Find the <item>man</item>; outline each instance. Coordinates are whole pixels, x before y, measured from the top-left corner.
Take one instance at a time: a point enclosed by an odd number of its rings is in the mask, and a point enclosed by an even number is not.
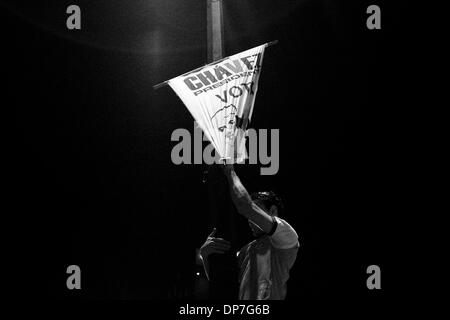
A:
[[[247,219],[252,232],[256,239],[245,246],[238,252],[238,263],[240,268],[239,279],[239,300],[280,300],[285,299],[287,288],[286,284],[289,277],[289,272],[295,261],[299,247],[298,237],[294,229],[284,220],[280,216],[283,210],[283,204],[276,194],[272,192],[259,192],[250,196],[236,174],[232,165],[224,165],[224,172],[227,178],[230,189],[232,200],[239,214],[243,215]],[[214,229],[201,248],[200,253],[208,279],[209,268],[208,257],[211,253],[223,253],[229,250],[231,246],[229,242],[221,238],[214,238],[216,230]]]

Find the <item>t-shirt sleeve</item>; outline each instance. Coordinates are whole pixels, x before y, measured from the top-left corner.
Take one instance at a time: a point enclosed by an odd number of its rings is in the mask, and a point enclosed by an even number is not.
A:
[[[273,244],[276,248],[283,249],[287,249],[292,248],[298,245],[298,236],[295,230],[284,220],[274,216],[274,224],[276,221],[276,229],[270,237]]]

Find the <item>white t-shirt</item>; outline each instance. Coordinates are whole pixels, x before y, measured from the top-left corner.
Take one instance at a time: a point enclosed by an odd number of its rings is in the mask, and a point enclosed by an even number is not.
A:
[[[295,261],[299,247],[298,236],[294,229],[284,220],[274,216],[274,221],[277,225],[272,235],[265,235],[253,241],[241,249],[238,256],[241,270],[240,275],[240,287],[239,298],[243,300],[254,299],[258,300],[273,299],[284,299],[286,294],[286,283],[289,277],[289,271]]]

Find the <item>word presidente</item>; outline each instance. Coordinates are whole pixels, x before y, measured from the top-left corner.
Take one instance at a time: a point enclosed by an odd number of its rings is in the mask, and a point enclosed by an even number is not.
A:
[[[185,164],[192,164],[192,140],[193,140],[193,153],[194,157],[193,164],[200,164],[204,163],[209,164],[220,164],[220,158],[212,144],[207,145],[203,150],[203,141],[209,141],[194,121],[194,135],[193,139],[189,130],[183,128],[179,128],[173,131],[171,137],[171,141],[179,141],[172,149],[171,154],[172,163],[176,165]],[[247,130],[248,144],[248,164],[258,164],[258,155],[259,157],[259,163],[269,167],[260,167],[260,175],[275,175],[279,169],[279,129],[274,129],[270,130],[270,157],[268,148],[268,129],[255,129],[251,128]]]

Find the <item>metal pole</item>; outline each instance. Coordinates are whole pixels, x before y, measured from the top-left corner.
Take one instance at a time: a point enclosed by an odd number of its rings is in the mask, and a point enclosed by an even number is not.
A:
[[[207,47],[208,45],[207,59],[208,63],[222,58],[224,53],[223,42],[223,11],[222,0],[207,0]]]

